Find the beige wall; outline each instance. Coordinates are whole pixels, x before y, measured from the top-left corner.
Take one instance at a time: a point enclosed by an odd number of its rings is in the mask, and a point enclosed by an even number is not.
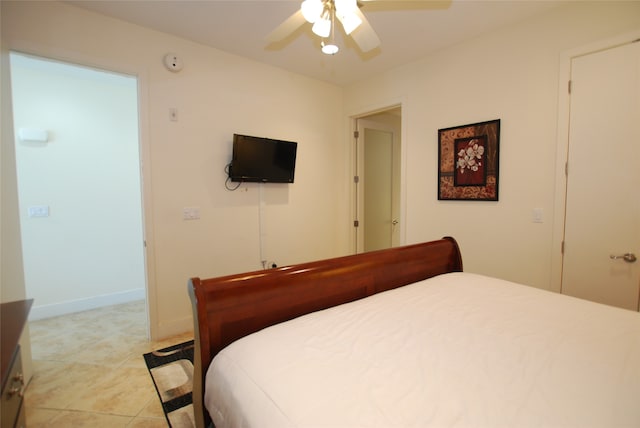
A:
[[[146,232],[152,333],[158,338],[185,331],[192,327],[191,309],[186,290],[187,279],[192,276],[212,276],[261,268],[258,212],[262,204],[264,257],[281,265],[345,254],[348,250],[348,199],[344,185],[347,175],[348,152],[344,149],[342,90],[334,86],[254,62],[191,42],[84,11],[68,5],[51,2],[2,2],[2,37],[10,49],[137,75],[140,83],[141,134],[143,147]],[[295,141],[299,142],[295,184],[289,185],[266,184],[261,192],[258,184],[246,184],[233,193],[225,189],[225,165],[230,161],[233,132]],[[185,68],[177,74],[164,69],[162,60],[167,52],[179,53]],[[182,207],[199,207],[201,220],[187,221],[182,219]],[[169,108],[178,108],[178,122],[169,119]]]
[[[18,223],[17,196],[17,184],[15,164],[15,152],[13,144],[5,146],[4,141],[12,141],[13,135],[13,119],[11,109],[4,100],[11,98],[9,58],[8,50],[5,44],[5,40],[0,34],[0,136],[2,143],[0,147],[0,303],[10,302],[25,299],[23,265]],[[22,364],[26,382],[30,380],[33,374],[29,327],[26,325],[20,340]],[[2,12],[0,7],[0,18],[2,18]]]
[[[0,236],[1,240],[0,253],[1,259],[0,270],[2,287],[0,287],[0,302],[9,302],[25,298],[23,267],[19,227],[16,227],[18,220],[17,199],[18,201],[15,156],[15,148],[13,144],[4,145],[4,141],[13,141],[13,118],[11,109],[6,100],[11,98],[9,57],[3,36],[0,45],[3,49],[0,53],[0,95],[1,133],[2,143],[0,152],[1,194],[1,204],[0,217],[1,223]],[[15,284],[15,286],[5,286],[5,284]]]
[[[559,82],[560,61],[563,51],[640,28],[640,2],[574,2],[565,7],[515,25],[440,51],[420,61],[350,86],[345,91],[345,112],[356,115],[371,105],[394,104],[398,98],[403,100],[403,146],[406,151],[406,230],[408,243],[438,238],[445,235],[455,236],[461,246],[465,270],[487,274],[544,288],[553,288],[551,278],[552,257],[559,257],[559,248],[552,248],[555,206],[558,105],[559,91],[566,89],[566,82]],[[499,202],[437,201],[437,129],[500,118],[501,122]],[[532,223],[533,208],[543,208],[544,223]]]
[[[266,258],[282,264],[342,254],[349,250],[349,157],[346,118],[402,102],[402,124],[406,242],[410,243],[451,235],[459,239],[467,271],[484,273],[550,289],[556,174],[558,102],[560,57],[564,51],[640,27],[640,2],[569,3],[566,7],[443,50],[421,60],[343,89],[250,61],[163,34],[55,3],[2,2],[2,33],[8,47],[139,75],[141,86],[141,118],[148,193],[145,208],[150,260],[151,303],[158,319],[152,320],[161,336],[183,330],[192,324],[185,287],[187,277],[216,275],[259,267],[258,211],[261,201],[257,185],[248,185],[233,193],[224,190],[224,164],[228,162],[233,131],[300,141],[296,183],[291,186],[264,186],[265,239]],[[437,202],[437,129],[498,118],[502,119],[499,202]],[[177,52],[184,58],[185,70],[174,75],[163,68],[161,60],[166,52]],[[183,206],[200,206],[202,219],[193,223],[180,220]],[[544,223],[531,222],[532,209],[544,209]],[[168,108],[178,108],[179,123],[168,121]]]
[[[404,99],[404,147],[407,152],[407,242],[415,242],[450,235],[456,237],[462,249],[466,270],[488,274],[544,288],[551,288],[551,262],[558,252],[552,245],[556,177],[557,129],[559,91],[565,87],[565,82],[559,83],[560,58],[564,51],[640,27],[640,2],[590,3],[577,2],[536,18],[441,51],[421,61],[348,87],[345,92],[346,112],[356,112],[364,106],[384,104],[386,100]],[[441,128],[501,118],[500,202],[446,202],[437,200],[437,130]],[[543,208],[544,223],[532,223],[533,208]]]

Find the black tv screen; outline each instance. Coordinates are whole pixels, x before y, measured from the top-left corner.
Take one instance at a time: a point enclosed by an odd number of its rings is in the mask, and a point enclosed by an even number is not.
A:
[[[284,183],[293,183],[297,150],[297,143],[293,142],[245,135],[234,134],[232,159],[229,169],[229,176],[232,181],[239,182],[261,182]]]

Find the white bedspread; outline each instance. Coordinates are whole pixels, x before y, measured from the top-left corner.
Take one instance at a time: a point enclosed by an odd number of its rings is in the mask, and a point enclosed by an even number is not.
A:
[[[593,303],[505,281],[467,273],[451,273],[309,315],[258,332],[229,345],[216,358],[208,370],[205,403],[217,428],[234,427],[278,428],[291,427],[585,427],[640,427],[640,313]]]

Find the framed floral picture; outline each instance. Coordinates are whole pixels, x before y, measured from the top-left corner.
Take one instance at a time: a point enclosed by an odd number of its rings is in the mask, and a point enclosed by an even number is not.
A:
[[[489,121],[442,129],[438,129],[438,144],[439,148],[438,157],[438,200],[465,200],[498,201],[498,182],[500,119]]]

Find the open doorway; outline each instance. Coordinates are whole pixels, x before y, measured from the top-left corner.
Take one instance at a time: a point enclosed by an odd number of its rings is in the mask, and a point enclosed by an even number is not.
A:
[[[27,297],[35,299],[30,319],[40,319],[135,301],[146,300],[146,270],[143,225],[137,77],[12,52],[10,56],[16,153],[20,223]]]
[[[401,122],[402,112],[401,107],[398,106],[356,118],[354,138],[355,142],[355,207],[356,219],[354,223],[355,235],[355,248],[357,253],[393,247],[400,245],[403,226],[401,222],[401,152]]]

